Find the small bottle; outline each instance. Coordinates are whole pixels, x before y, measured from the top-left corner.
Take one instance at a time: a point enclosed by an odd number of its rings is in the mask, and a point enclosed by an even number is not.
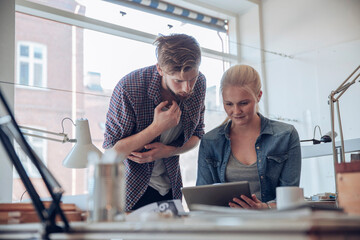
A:
[[[123,221],[125,218],[124,214],[125,212],[125,196],[126,192],[125,175],[124,157],[118,154],[113,150],[106,151],[101,159],[98,157],[89,155],[88,168],[88,222],[102,222]]]

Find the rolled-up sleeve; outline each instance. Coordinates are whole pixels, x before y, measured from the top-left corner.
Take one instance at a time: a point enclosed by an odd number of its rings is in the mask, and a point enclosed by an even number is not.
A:
[[[113,92],[112,96],[110,100],[109,108],[106,119],[103,148],[106,149],[113,147],[116,143],[118,141],[121,139],[131,135],[135,126],[135,115],[129,94],[127,94],[126,90],[120,81],[115,88]]]

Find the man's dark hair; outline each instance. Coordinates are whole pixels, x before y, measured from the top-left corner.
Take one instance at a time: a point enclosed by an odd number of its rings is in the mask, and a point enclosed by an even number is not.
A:
[[[201,58],[201,52],[199,44],[196,39],[191,36],[184,34],[174,34],[167,36],[160,36],[156,39],[154,43],[157,47],[156,50],[156,54],[158,61],[159,66],[165,71],[170,74],[177,72],[186,72],[194,68],[198,68],[200,66]]]

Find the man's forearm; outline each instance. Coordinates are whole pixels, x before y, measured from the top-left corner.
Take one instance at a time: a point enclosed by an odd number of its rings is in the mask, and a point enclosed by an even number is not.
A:
[[[189,151],[197,146],[200,141],[200,140],[197,136],[193,136],[181,147],[176,148],[172,155],[178,155]]]
[[[119,153],[120,153],[126,156],[129,156],[131,152],[138,151],[140,151],[144,146],[145,145],[149,143],[154,139],[162,133],[152,124],[140,132],[120,140],[115,144],[113,148]]]
[[[144,147],[150,151],[144,152],[131,152],[131,155],[127,155],[128,159],[141,164],[150,162],[163,158],[168,158],[188,151],[194,148],[198,143],[200,139],[196,136],[192,136],[182,147],[178,147],[167,145],[165,145],[159,142],[152,143],[150,144],[146,144]]]

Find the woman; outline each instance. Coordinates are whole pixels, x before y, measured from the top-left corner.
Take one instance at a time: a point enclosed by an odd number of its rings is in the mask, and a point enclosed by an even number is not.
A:
[[[228,206],[236,208],[253,208],[258,209],[275,207],[274,199],[276,198],[276,186],[299,186],[301,166],[301,154],[299,137],[295,128],[291,125],[266,118],[258,112],[258,104],[262,96],[260,76],[255,69],[246,65],[235,65],[226,71],[221,80],[221,89],[224,108],[228,117],[223,124],[204,135],[201,142],[199,151],[197,185],[241,181],[249,181],[252,199],[243,195],[233,199]]]

